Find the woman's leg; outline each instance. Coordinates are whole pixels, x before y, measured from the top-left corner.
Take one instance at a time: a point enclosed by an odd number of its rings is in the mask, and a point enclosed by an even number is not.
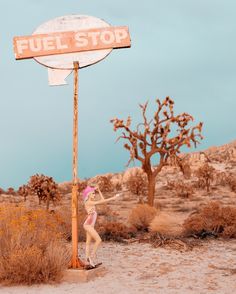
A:
[[[101,241],[102,241],[101,238],[97,232],[94,228],[93,226],[87,225],[85,227],[84,225],[86,232],[88,232],[89,233],[91,237],[95,240],[94,246],[92,252],[90,256],[92,257],[90,258],[94,258],[95,255],[99,245],[100,245]]]
[[[91,244],[92,237],[88,231],[86,231],[86,247],[85,251],[86,259],[87,260],[90,255],[90,242]]]

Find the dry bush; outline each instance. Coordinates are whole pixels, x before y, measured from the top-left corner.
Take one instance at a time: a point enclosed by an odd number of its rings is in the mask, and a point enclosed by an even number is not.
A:
[[[163,212],[159,212],[154,218],[151,222],[148,230],[154,233],[158,233],[166,237],[179,237],[182,233],[182,222],[180,218],[175,214],[170,214]]]
[[[218,185],[225,186],[229,186],[232,191],[235,192],[236,192],[236,176],[232,173],[222,172],[218,172],[216,175],[215,180],[215,184]]]
[[[182,182],[179,182],[179,183],[176,188],[176,194],[178,197],[185,198],[189,198],[194,194],[194,190],[191,184]]]
[[[31,211],[23,207],[16,207],[8,205],[0,207],[0,257],[0,282],[8,284],[24,284],[45,283],[54,281],[58,281],[62,278],[63,272],[68,266],[71,257],[69,247],[62,238],[62,234],[60,231],[60,224],[54,216],[46,211],[40,210]]]
[[[226,179],[226,181],[230,188],[232,192],[236,192],[236,176],[233,174],[229,174]]]
[[[7,195],[16,195],[16,191],[13,189],[15,188],[9,187],[6,192]]]
[[[143,196],[147,194],[147,184],[148,186],[147,177],[145,173],[144,173],[142,169],[138,167],[134,167],[127,170],[124,175],[123,179],[125,183],[127,189],[132,193],[138,196],[139,196],[139,202],[142,203],[144,202],[143,197]]]
[[[153,219],[156,215],[158,211],[155,207],[151,207],[150,205],[146,204],[139,204],[134,208],[133,208],[129,216],[129,223],[136,228],[138,229],[136,230],[145,230],[147,231],[150,224]]]
[[[84,180],[82,180],[78,181],[78,191],[80,195],[84,189],[88,186],[88,180],[86,179]]]
[[[72,192],[72,182],[62,182],[64,183],[59,183],[58,186],[59,192],[62,194],[68,194]]]
[[[136,233],[137,231],[135,227],[128,227],[125,225],[119,222],[110,222],[100,225],[100,226],[98,231],[101,237],[104,241],[111,241],[122,242],[125,240],[123,239],[128,239],[136,236]]]
[[[112,182],[113,187],[115,191],[121,191],[122,189],[122,183],[119,179],[115,178],[111,180]]]
[[[41,204],[41,201],[46,202],[46,207],[48,211],[50,202],[51,200],[55,206],[56,202],[60,200],[61,196],[59,192],[58,186],[55,182],[52,177],[49,177],[42,174],[41,175],[37,174],[33,176],[32,175],[28,183],[28,189],[33,193],[37,195],[39,199],[39,204]]]
[[[112,221],[112,219],[116,217],[118,214],[118,213],[112,210],[110,206],[106,203],[104,204],[98,205],[97,208],[96,207],[99,216],[104,216],[108,221]]]
[[[193,235],[198,237],[203,238],[209,235],[220,236],[226,238],[236,238],[236,207],[227,206],[223,206],[220,202],[216,201],[211,201],[196,213],[190,216],[186,219],[184,223],[184,227],[185,235],[189,236]]]
[[[210,191],[210,187],[212,180],[213,182],[214,177],[215,169],[207,163],[206,162],[203,166],[199,167],[199,168],[196,172],[196,176],[197,176],[199,180],[199,184],[202,188],[202,186],[206,188],[208,193]]]
[[[113,174],[111,178],[112,185],[115,191],[121,191],[123,186],[123,175],[120,173],[115,173],[117,174]]]
[[[5,192],[4,189],[0,188],[0,195],[3,194],[7,193]]]
[[[185,182],[181,181],[168,181],[167,184],[167,188],[171,190],[174,190],[177,196],[183,198],[190,198],[194,193],[194,189],[192,184],[190,183]]]
[[[30,190],[29,192],[29,187],[27,185],[23,185],[21,186],[20,186],[17,192],[17,194],[18,194],[23,197],[24,197],[24,201],[26,201],[27,195],[28,197]]]
[[[94,184],[98,185],[98,186],[102,193],[103,192],[110,192],[114,191],[114,189],[111,178],[113,176],[109,175],[104,175],[102,176],[97,176],[96,179],[96,183]]]
[[[226,172],[216,172],[215,181],[214,180],[215,184],[215,185],[226,186],[228,184],[227,179],[228,176]]]
[[[60,231],[63,236],[67,241],[71,241],[72,237],[72,221],[71,208],[67,206],[62,206],[55,214],[55,216],[60,224]],[[86,235],[83,226],[83,224],[87,216],[87,214],[84,208],[81,204],[79,204],[78,209],[78,235],[79,241],[85,241],[86,239]]]

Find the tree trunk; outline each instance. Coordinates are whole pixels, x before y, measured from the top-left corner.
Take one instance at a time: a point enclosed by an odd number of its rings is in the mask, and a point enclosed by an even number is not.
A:
[[[155,190],[155,176],[153,174],[149,174],[148,177],[148,203],[150,206],[154,206],[154,202]]]

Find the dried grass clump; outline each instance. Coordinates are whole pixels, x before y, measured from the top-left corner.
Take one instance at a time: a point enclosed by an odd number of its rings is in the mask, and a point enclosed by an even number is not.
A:
[[[115,174],[111,179],[111,181],[115,191],[120,191],[122,190],[123,180],[123,175],[121,174]]]
[[[125,173],[123,179],[125,183],[127,189],[132,193],[138,196],[139,196],[139,201],[142,202],[143,202],[143,195],[146,195],[147,193],[147,186],[148,184],[146,175],[141,168],[137,167],[135,167],[128,169]]]
[[[19,187],[17,193],[19,195],[23,197],[24,197],[24,201],[26,201],[26,199],[30,192],[29,187],[27,185],[23,185]]]
[[[226,172],[218,171],[217,170],[215,177],[215,185],[226,186],[228,184],[227,179],[228,176]]]
[[[9,187],[6,192],[7,195],[14,195],[12,196],[16,195],[16,191],[13,189],[15,188]]]
[[[59,192],[63,195],[71,193],[72,189],[72,182],[61,182],[63,183],[59,183],[58,186]]]
[[[148,231],[148,228],[150,224],[153,219],[157,214],[158,210],[154,207],[150,206],[147,204],[139,204],[134,208],[133,208],[129,216],[129,223],[136,228],[138,229],[136,230],[143,230]]]
[[[124,239],[128,239],[136,236],[136,233],[137,231],[135,227],[128,227],[125,225],[119,222],[112,222],[110,223],[106,223],[100,226],[99,229],[99,233],[101,237],[104,241],[111,241],[120,242],[124,242]]]
[[[98,186],[102,193],[103,192],[110,192],[114,191],[114,188],[112,182],[112,176],[111,174],[107,174],[109,175],[97,176],[93,181],[94,183],[92,184],[98,185]]]
[[[23,207],[16,207],[9,205],[0,207],[0,282],[7,284],[25,284],[46,283],[54,281],[58,282],[62,278],[63,272],[67,267],[71,258],[68,246],[64,240],[60,229],[60,225],[57,219],[51,214],[46,211],[40,210],[31,211]]]
[[[208,236],[213,236],[217,237],[219,236],[225,238],[236,238],[236,207],[227,206],[223,206],[220,202],[216,201],[211,201],[198,212],[194,214],[189,216],[185,221],[183,225],[184,225],[184,232],[186,236],[195,236],[201,238]]]
[[[72,223],[71,212],[71,208],[67,206],[63,206],[60,210],[55,213],[55,217],[56,217],[60,225],[60,231],[62,235],[65,240],[70,241],[72,240]],[[87,214],[83,206],[79,203],[78,208],[78,235],[79,241],[85,241],[86,239],[86,235],[83,226],[83,224],[87,216]]]
[[[199,186],[205,188],[206,188],[207,192],[211,191],[210,190],[210,187],[212,182],[214,178],[215,172],[215,168],[214,168],[207,163],[203,164],[205,165],[200,166],[198,170],[196,171],[196,175],[198,178],[199,182]]]
[[[236,192],[236,176],[233,174],[229,174],[227,177],[227,183],[229,186],[232,192]]]
[[[170,214],[163,212],[159,212],[151,222],[148,230],[154,233],[158,233],[163,236],[175,238],[181,236],[183,228],[181,219],[175,214]]]
[[[187,182],[173,181],[167,181],[167,188],[170,190],[174,190],[176,194],[177,197],[184,198],[190,198],[194,193],[194,189],[192,184]]]

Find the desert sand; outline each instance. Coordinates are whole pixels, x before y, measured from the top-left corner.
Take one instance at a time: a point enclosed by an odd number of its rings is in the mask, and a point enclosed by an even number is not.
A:
[[[103,262],[106,272],[103,277],[98,277],[94,280],[84,283],[63,283],[55,285],[37,285],[29,287],[24,286],[10,287],[1,287],[0,292],[5,294],[52,293],[80,293],[89,294],[94,292],[97,293],[118,294],[122,293],[159,293],[172,294],[185,293],[189,294],[218,293],[235,293],[236,285],[236,240],[226,242],[219,240],[211,240],[202,242],[201,246],[193,248],[193,250],[185,252],[176,251],[172,249],[162,248],[154,248],[150,245],[137,243],[126,245],[107,242],[103,242],[98,254],[98,259]],[[79,250],[83,255],[85,245],[81,242]]]

